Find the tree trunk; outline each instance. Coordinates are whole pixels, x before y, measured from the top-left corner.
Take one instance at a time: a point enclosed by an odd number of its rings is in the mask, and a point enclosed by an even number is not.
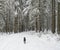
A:
[[[14,33],[17,33],[18,31],[18,17],[15,17],[14,26]]]
[[[60,34],[60,3],[58,3],[58,27],[57,25],[58,29],[58,34]]]
[[[52,32],[55,33],[55,0],[52,0]]]
[[[40,9],[41,11],[40,6],[40,0],[39,1],[39,32],[42,31],[41,23],[42,25],[41,20]]]

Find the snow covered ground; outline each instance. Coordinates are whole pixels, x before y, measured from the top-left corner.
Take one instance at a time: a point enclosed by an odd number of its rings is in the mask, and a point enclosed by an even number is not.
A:
[[[58,36],[55,34],[50,33],[46,34],[41,33],[43,32],[37,33],[33,31],[29,31],[31,32],[24,32],[16,34],[6,35],[7,34],[1,35],[0,36],[0,50],[60,50],[60,45],[59,36]],[[24,44],[23,39],[23,37],[26,37],[26,44]]]

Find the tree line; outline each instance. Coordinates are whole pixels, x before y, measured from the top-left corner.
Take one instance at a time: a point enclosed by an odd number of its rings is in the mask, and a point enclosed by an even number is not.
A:
[[[44,32],[44,30],[48,30],[46,31],[51,30],[54,34],[56,30],[56,23],[57,25],[58,23],[57,29],[58,27],[57,31],[59,32],[60,31],[60,27],[59,24],[60,26],[59,22],[60,18],[59,17],[60,14],[58,12],[57,16],[58,15],[57,24],[56,22],[56,4],[57,2],[54,0],[1,0],[0,3],[0,32],[16,32],[14,33],[26,31],[35,30],[36,32],[39,31],[39,32],[42,31]],[[59,5],[57,8],[59,9],[57,11],[60,12],[60,8],[59,10],[60,7],[60,3],[57,4]]]

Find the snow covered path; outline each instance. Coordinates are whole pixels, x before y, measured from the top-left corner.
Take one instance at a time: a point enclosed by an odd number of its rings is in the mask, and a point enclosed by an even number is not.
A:
[[[49,40],[51,39],[46,40],[45,36],[43,39],[43,36],[39,38],[38,36],[34,35],[30,35],[25,32],[26,33],[17,34],[7,35],[1,36],[0,41],[0,50],[60,50],[60,42],[58,41],[51,40],[53,41]],[[27,37],[25,38],[27,39],[26,44],[24,44],[23,39],[23,37]]]

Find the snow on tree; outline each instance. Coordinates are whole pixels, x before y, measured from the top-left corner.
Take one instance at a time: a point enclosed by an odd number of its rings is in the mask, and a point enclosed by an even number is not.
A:
[[[3,9],[2,7],[3,11],[1,10],[0,11],[1,12],[1,11],[5,13],[2,13],[3,14],[3,18],[2,18],[4,22],[5,23],[3,27],[4,27],[4,31],[9,32],[18,32],[31,30],[40,31],[48,30],[46,31],[51,30],[54,34],[55,30],[56,32],[60,29],[58,28],[59,26],[58,27],[59,23],[58,21],[59,21],[57,17],[58,17],[58,12],[57,14],[58,10],[58,6],[57,8],[58,4],[59,1],[53,0],[4,0],[3,5],[2,3],[3,7],[2,5]],[[1,7],[0,5],[0,10],[1,8]],[[2,2],[0,4],[1,5]]]

